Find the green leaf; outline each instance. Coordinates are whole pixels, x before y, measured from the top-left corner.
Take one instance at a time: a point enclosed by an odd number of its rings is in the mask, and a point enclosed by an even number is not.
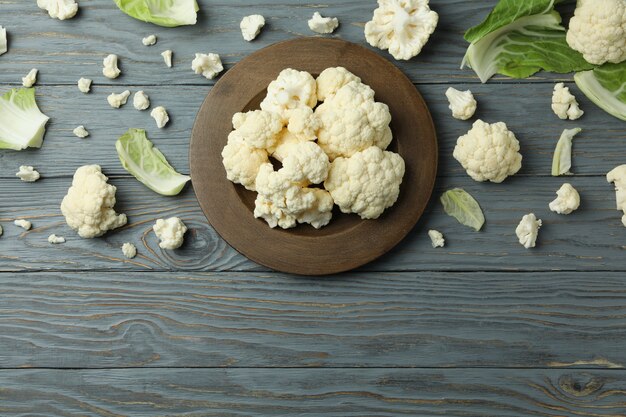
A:
[[[577,85],[586,96],[598,106],[613,116],[622,120],[626,121],[626,61],[618,64],[607,63],[591,71],[587,71],[575,74],[574,78]]]
[[[567,45],[565,28],[561,24],[561,16],[553,8],[555,0],[501,0],[484,22],[468,30],[464,37],[471,42],[463,60],[462,67],[467,65],[474,70],[483,83],[497,73],[515,78],[526,78],[541,70],[563,73],[594,68],[591,64],[587,63],[579,52],[573,50]]]
[[[40,148],[42,144],[45,131],[45,126],[50,118],[42,113],[36,104],[34,88],[21,88],[11,90],[0,97],[0,149],[5,149],[22,150],[28,147]]]
[[[124,168],[137,179],[149,188],[162,195],[177,195],[191,178],[188,176],[179,174],[175,170],[167,161],[165,157],[148,139],[144,130],[131,128],[116,141],[116,149],[121,163]]]
[[[194,25],[197,21],[197,12],[199,8],[196,0],[113,0],[116,4],[123,12],[136,19],[143,21],[152,23],[160,26],[173,27],[184,25]]]
[[[472,228],[477,231],[481,229],[485,221],[483,213],[477,201],[468,193],[462,189],[456,187],[455,189],[449,190],[442,194],[440,200],[446,213],[459,221],[459,223]]]
[[[572,151],[572,143],[574,136],[583,130],[579,128],[572,129],[566,129],[563,131],[554,151],[551,175],[553,176],[568,175],[572,175],[570,171],[572,163],[571,159]]]

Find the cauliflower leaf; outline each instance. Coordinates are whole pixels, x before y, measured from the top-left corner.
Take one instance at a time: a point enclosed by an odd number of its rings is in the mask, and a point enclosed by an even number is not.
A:
[[[598,106],[610,114],[619,119],[626,121],[626,61],[619,64],[605,64],[591,71],[586,71],[575,74],[574,79],[577,85],[586,96]]]
[[[553,157],[551,176],[572,175],[570,171],[572,162],[571,159],[573,137],[583,130],[579,128],[572,129],[565,129],[562,134],[556,146]]]
[[[464,189],[456,188],[447,191],[441,195],[440,200],[446,213],[450,216],[454,217],[460,223],[477,231],[480,231],[485,221],[484,215],[477,201],[468,193]]]
[[[36,104],[34,88],[22,88],[20,89],[13,89],[0,97],[0,149],[5,149],[22,150],[28,147],[40,148],[42,144],[45,131],[45,126],[50,118],[42,113]]]
[[[119,9],[128,15],[136,19],[147,22],[166,27],[174,27],[184,25],[195,25],[197,21],[197,12],[199,8],[196,0],[114,0]]]

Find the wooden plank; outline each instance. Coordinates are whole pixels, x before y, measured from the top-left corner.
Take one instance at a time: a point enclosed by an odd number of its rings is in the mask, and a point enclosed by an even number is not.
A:
[[[511,368],[542,367],[624,368],[626,364],[626,273],[454,273],[348,274],[337,277],[304,279],[280,274],[202,274],[181,272],[169,273],[54,273],[0,274],[0,292],[4,294],[0,310],[0,368],[50,367],[55,368],[160,367],[495,367]]]
[[[189,140],[196,114],[210,87],[192,87],[160,86],[142,87],[151,98],[154,105],[165,105],[173,121],[164,129],[158,129],[148,111],[140,112],[134,109],[130,103],[121,109],[112,109],[105,99],[112,91],[120,92],[127,87],[96,87],[91,95],[83,95],[71,85],[38,88],[38,100],[42,109],[51,119],[42,149],[18,152],[0,151],[0,178],[12,178],[20,165],[26,164],[36,166],[45,177],[71,176],[77,166],[87,163],[99,163],[111,175],[126,174],[118,160],[114,145],[116,139],[130,127],[146,128],[150,139],[165,153],[172,164],[182,172],[188,173]],[[481,85],[453,84],[458,89],[472,88],[480,104],[476,117],[489,122],[504,121],[520,140],[524,159],[520,176],[549,176],[554,147],[563,129],[580,126],[584,131],[575,139],[573,172],[579,175],[604,175],[615,166],[626,162],[626,130],[623,122],[610,116],[579,95],[582,107],[586,112],[582,119],[574,122],[561,121],[550,111],[552,84],[525,85],[523,89],[515,85]],[[444,176],[466,176],[465,171],[451,156],[458,137],[471,128],[472,121],[459,121],[452,118],[444,93],[449,85],[422,85],[417,87],[426,99],[434,119],[440,146],[440,161],[439,175]],[[83,141],[72,134],[73,127],[83,124],[92,135]],[[135,93],[140,87],[129,86]]]
[[[567,217],[548,211],[548,203],[556,197],[555,192],[566,179],[556,178],[519,178],[501,185],[476,183],[467,178],[443,178],[439,180],[432,202],[419,224],[401,244],[379,260],[364,267],[365,271],[440,270],[464,271],[503,270],[593,270],[626,271],[626,230],[621,224],[621,213],[615,210],[615,192],[603,177],[582,177],[569,180],[581,193],[582,207]],[[90,269],[137,270],[192,270],[217,271],[265,270],[239,254],[218,237],[201,213],[191,187],[175,198],[157,195],[132,178],[113,178],[111,182],[118,187],[116,209],[129,215],[129,225],[98,239],[81,239],[66,225],[60,212],[59,205],[71,182],[70,178],[43,179],[35,183],[23,183],[18,180],[0,180],[0,188],[8,198],[0,200],[0,224],[6,229],[0,240],[0,271],[39,270],[86,270]],[[475,196],[483,208],[487,221],[481,233],[465,227],[443,213],[438,197],[444,189],[462,187]],[[180,216],[190,229],[183,248],[173,251],[161,250],[151,228],[157,218]],[[522,216],[532,211],[544,221],[536,248],[528,250],[518,244],[515,229]],[[433,249],[426,234],[430,227],[443,232],[447,240],[446,248]],[[140,256],[132,260],[123,258],[120,248],[124,242],[132,242],[138,247]],[[11,224],[14,218],[26,218],[33,222],[33,229],[27,232]],[[51,245],[46,240],[50,233],[66,236],[67,244]]]
[[[76,415],[95,417],[100,416],[266,416],[396,416],[400,415],[512,417],[533,416],[598,416],[613,417],[624,416],[626,400],[626,371],[567,372],[550,370],[500,370],[464,369],[455,370],[319,369],[228,369],[129,369],[125,370],[75,370],[69,371],[47,370],[13,370],[0,372],[0,411],[4,416],[44,415],[49,417]]]

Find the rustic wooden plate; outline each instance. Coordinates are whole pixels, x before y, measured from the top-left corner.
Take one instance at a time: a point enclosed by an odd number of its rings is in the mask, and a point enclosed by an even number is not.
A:
[[[437,169],[437,144],[434,126],[426,104],[414,86],[399,69],[382,57],[363,47],[342,40],[315,38],[303,38],[275,44],[250,55],[227,72],[212,89],[200,109],[193,129],[190,148],[191,177],[197,198],[209,222],[226,242],[253,261],[279,271],[308,275],[322,275],[346,271],[372,261],[390,250],[406,236],[420,218],[432,193]],[[234,113],[258,108],[266,93],[266,87],[285,67],[305,70],[316,76],[327,67],[343,66],[357,75],[376,92],[376,99],[390,106],[394,139],[389,149],[399,153],[406,161],[406,172],[397,203],[376,220],[362,220],[356,215],[341,214],[336,207],[331,223],[319,231],[308,225],[300,225],[291,230],[270,229],[264,221],[253,217],[255,194],[228,181],[221,160],[221,151],[232,128],[231,120]]]

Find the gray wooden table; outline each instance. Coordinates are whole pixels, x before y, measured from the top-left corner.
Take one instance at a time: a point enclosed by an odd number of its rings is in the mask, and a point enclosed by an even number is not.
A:
[[[439,135],[440,166],[435,195],[451,187],[464,187],[480,201],[488,221],[481,234],[464,227],[445,215],[435,197],[424,217],[402,244],[381,259],[349,274],[315,279],[274,273],[249,261],[223,242],[206,222],[190,187],[176,198],[158,196],[127,175],[117,159],[113,142],[130,127],[146,128],[151,138],[180,172],[188,172],[188,143],[195,114],[213,83],[193,74],[189,66],[195,52],[219,52],[228,68],[253,51],[282,40],[311,35],[305,21],[317,10],[340,19],[341,27],[333,36],[365,45],[363,27],[375,7],[375,1],[339,0],[326,4],[297,0],[203,0],[197,26],[167,29],[136,21],[122,14],[110,0],[81,0],[79,16],[67,22],[52,20],[30,0],[0,0],[0,24],[9,30],[10,52],[0,58],[0,91],[15,87],[33,66],[41,70],[36,94],[41,108],[51,119],[42,149],[0,153],[0,221],[5,233],[0,239],[0,416],[401,416],[626,416],[626,231],[615,208],[615,194],[603,176],[612,168],[626,162],[625,124],[597,109],[573,85],[571,76],[545,75],[521,81],[498,77],[483,86],[470,70],[458,70],[466,46],[461,34],[488,13],[496,0],[431,0],[440,17],[439,28],[419,58],[397,64],[411,79],[430,105]],[[505,121],[520,140],[525,163],[518,175],[502,184],[478,184],[467,177],[451,155],[457,137],[469,129],[470,123],[451,119],[444,94],[447,87],[471,88],[479,102],[478,117],[490,122]],[[58,208],[77,166],[97,162],[118,188],[118,207],[130,220],[127,226],[96,240],[80,240],[65,224]],[[575,141],[573,177],[567,179],[582,193],[582,209],[569,216],[557,216],[546,207],[564,180],[549,176],[553,149],[561,130],[577,126],[585,130]],[[173,119],[166,129],[158,130],[148,114],[131,108],[110,109],[105,96],[126,89],[148,92],[154,105],[165,105]],[[150,228],[157,217],[179,215],[191,229],[181,250],[161,251]],[[572,87],[586,113],[578,122],[559,121],[550,111],[551,88],[558,79]],[[532,211],[544,220],[537,249],[527,251],[517,243],[514,230],[522,215]],[[269,24],[256,42],[244,42],[237,27],[243,15],[263,13]],[[119,54],[123,76],[112,82],[101,75],[101,61],[109,53]],[[13,177],[21,164],[35,165],[43,179],[30,185]],[[447,247],[433,250],[425,233],[430,227],[445,232]],[[124,258],[119,247],[127,240],[136,244],[140,255],[131,261]],[[82,76],[95,79],[91,95],[79,94],[75,82]],[[15,217],[31,219],[34,228],[28,233],[10,224]],[[81,123],[92,133],[86,141],[75,138],[71,130]],[[174,68],[165,68],[159,52],[174,49]],[[45,239],[52,232],[68,238],[64,245],[49,245]],[[154,32],[160,38],[156,46],[144,47],[140,39]]]

